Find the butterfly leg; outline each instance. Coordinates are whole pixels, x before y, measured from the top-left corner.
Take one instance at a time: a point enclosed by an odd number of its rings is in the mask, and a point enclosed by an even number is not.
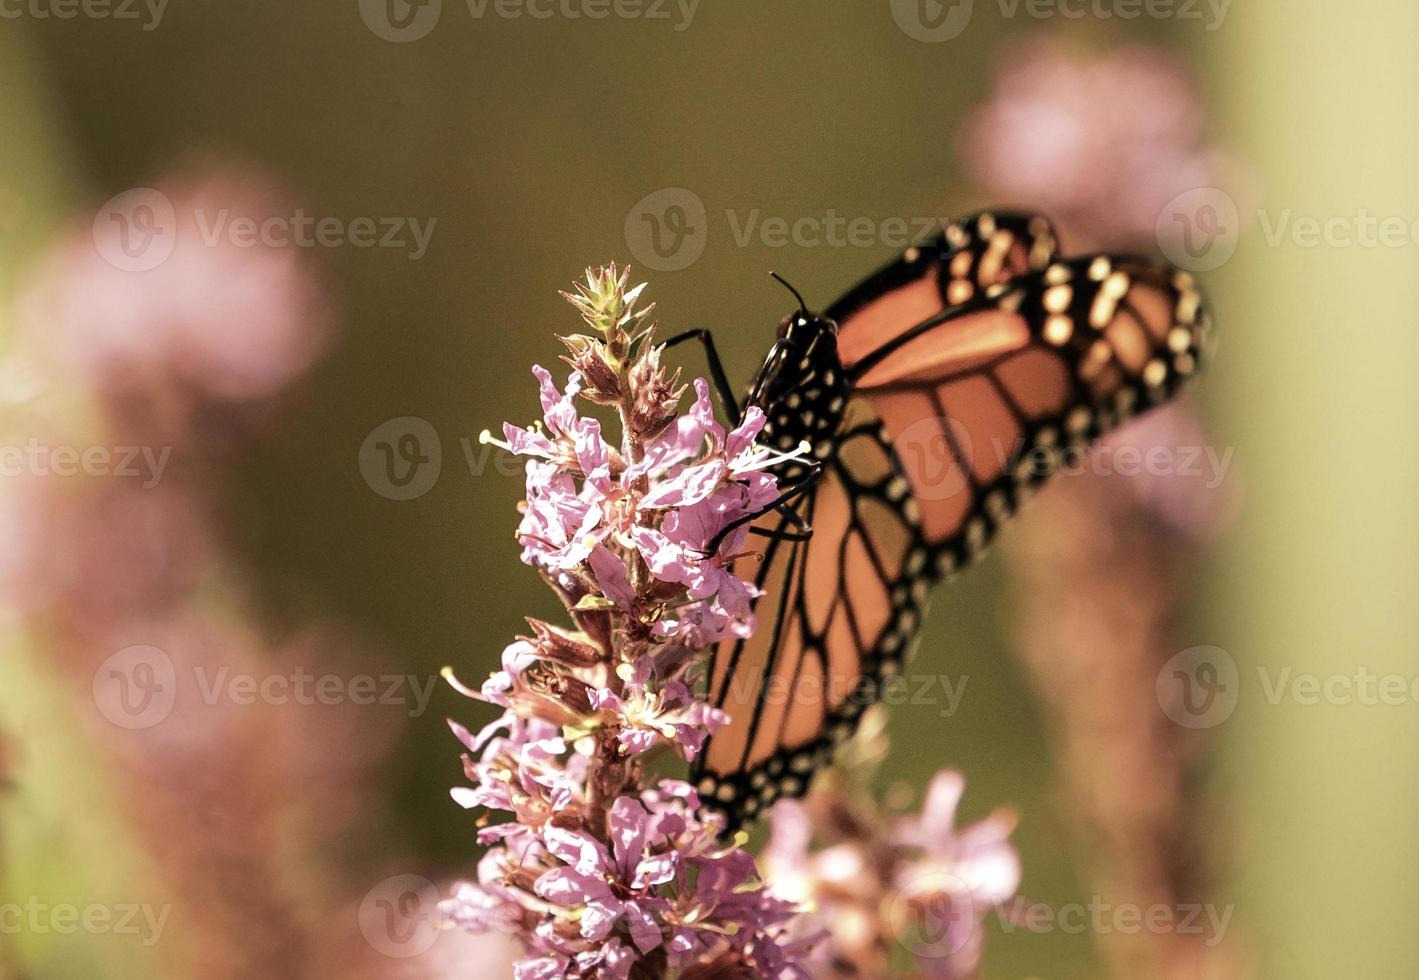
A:
[[[699,341],[704,348],[711,376],[721,403],[721,407],[736,425],[741,419],[740,411],[733,388],[730,384],[714,343],[713,336],[707,328],[696,328],[676,335],[664,341],[663,346],[669,348],[690,340]]]
[[[730,533],[762,516],[772,510],[783,510],[786,504],[809,489],[821,473],[823,464],[815,462],[806,474],[792,484],[773,501],[760,510],[743,516],[729,523],[719,531],[706,547],[703,553],[705,557],[715,555],[723,541]],[[799,525],[801,535],[811,536],[813,528],[794,513],[791,519]]]
[[[796,530],[789,530],[779,529],[773,530],[757,527],[751,527],[749,533],[774,540],[795,542],[808,541],[813,535],[813,528],[804,518],[786,505],[781,504],[777,509],[784,517],[785,521],[794,525]]]

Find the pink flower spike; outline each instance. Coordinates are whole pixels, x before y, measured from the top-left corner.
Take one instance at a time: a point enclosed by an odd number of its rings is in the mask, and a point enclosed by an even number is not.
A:
[[[507,450],[526,458],[524,502],[517,532],[524,562],[537,568],[568,608],[568,625],[533,622],[534,637],[507,646],[500,667],[473,695],[504,707],[504,715],[475,734],[454,723],[469,784],[451,792],[457,805],[507,814],[502,822],[478,827],[477,841],[488,848],[476,886],[463,886],[449,910],[457,924],[471,931],[507,930],[526,948],[517,977],[627,978],[636,962],[652,954],[656,975],[677,976],[705,967],[777,978],[792,977],[791,956],[806,940],[784,936],[795,908],[763,890],[750,855],[720,840],[723,818],[702,811],[694,789],[681,781],[650,783],[638,756],[667,748],[692,759],[728,715],[700,699],[697,673],[707,647],[726,635],[748,635],[754,588],[706,548],[728,524],[753,515],[776,496],[775,456],[754,443],[764,417],[754,410],[729,435],[715,418],[708,384],[697,379],[693,406],[678,417],[684,384],[664,367],[623,272],[594,271],[570,298],[596,335],[563,339],[577,370],[560,391],[550,371],[536,367],[542,425],[504,427]],[[577,398],[617,412],[624,430],[608,440],[601,420],[579,415]],[[746,531],[727,536],[724,548],[739,548]]]

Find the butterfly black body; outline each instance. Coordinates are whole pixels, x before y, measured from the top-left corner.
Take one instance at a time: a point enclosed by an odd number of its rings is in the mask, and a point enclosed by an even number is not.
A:
[[[760,442],[787,453],[806,443],[810,458],[824,464],[832,456],[851,388],[837,352],[837,323],[801,310],[782,320],[778,341],[773,345],[751,388],[747,405],[760,408],[766,416]],[[776,473],[781,482],[793,482],[808,475],[808,463],[800,459],[781,464]]]

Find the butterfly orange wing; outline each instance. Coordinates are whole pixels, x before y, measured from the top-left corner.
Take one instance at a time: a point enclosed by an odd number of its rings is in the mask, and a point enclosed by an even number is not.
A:
[[[1052,262],[1042,271],[991,286],[977,298],[948,311],[943,322],[916,333],[906,333],[848,367],[859,396],[867,400],[884,423],[897,460],[921,513],[922,528],[944,573],[975,557],[1018,505],[1065,460],[1138,411],[1162,402],[1197,369],[1210,327],[1191,276],[1136,259],[1098,256]]]
[[[711,661],[709,700],[730,714],[732,723],[709,740],[694,770],[703,799],[727,813],[734,827],[780,796],[799,796],[835,746],[852,734],[862,710],[880,698],[880,686],[892,676],[918,623],[928,584],[928,550],[906,500],[907,486],[894,469],[882,425],[860,413],[867,406],[857,402],[822,474],[795,506],[796,513],[812,522],[812,537],[804,542],[771,537],[764,543],[762,564],[755,570],[750,559],[741,559],[740,574],[755,578],[765,593],[756,606],[760,627],[749,639],[723,642]],[[759,529],[777,536],[793,529],[786,517],[773,513],[760,521]]]
[[[840,325],[838,353],[856,386],[831,458],[795,511],[814,528],[810,542],[769,540],[755,576],[765,592],[757,607],[761,628],[750,640],[723,643],[711,664],[710,698],[731,714],[731,725],[711,739],[694,769],[702,794],[736,825],[781,795],[797,795],[900,668],[922,614],[930,583],[978,556],[998,528],[1064,458],[1140,408],[1160,402],[1195,369],[1209,326],[1191,277],[1134,259],[1102,257],[1057,261],[1053,229],[1039,217],[983,214],[951,227],[937,241],[911,250],[828,309]],[[773,513],[760,520],[760,530],[778,537],[793,527],[786,517]]]

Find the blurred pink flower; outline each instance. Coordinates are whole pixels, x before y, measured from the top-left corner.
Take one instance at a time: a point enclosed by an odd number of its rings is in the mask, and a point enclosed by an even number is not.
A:
[[[771,893],[786,901],[805,905],[794,935],[815,941],[804,965],[820,980],[887,976],[895,949],[911,955],[919,976],[958,980],[977,976],[982,962],[985,918],[1015,895],[1021,876],[1020,860],[1008,840],[1016,821],[1009,811],[999,811],[964,829],[956,826],[956,809],[965,784],[959,773],[943,769],[929,784],[920,814],[893,818],[866,803],[868,794],[850,789],[835,778],[824,779],[805,802],[782,800],[770,810],[771,838],[760,858]]]
[[[960,155],[968,174],[993,202],[1036,210],[1057,221],[1073,250],[1153,245],[1157,218],[1172,197],[1194,188],[1216,186],[1244,195],[1244,176],[1235,162],[1203,141],[1203,111],[1189,72],[1176,57],[1164,49],[1141,45],[1122,46],[1095,58],[1080,57],[1055,38],[1043,37],[1005,46],[989,98],[969,116],[960,136]]]
[[[283,247],[204,238],[204,223],[288,213],[267,181],[235,172],[163,184],[177,219],[174,251],[147,272],[120,269],[86,222],[43,261],[22,293],[20,349],[0,365],[7,466],[22,471],[0,482],[0,579],[86,723],[95,763],[120,805],[112,820],[151,857],[153,872],[173,904],[176,941],[164,945],[165,975],[210,977],[359,975],[332,966],[356,947],[330,943],[329,911],[350,897],[342,866],[371,830],[371,774],[407,716],[401,705],[301,697],[294,676],[334,678],[343,692],[381,668],[342,631],[312,624],[277,631],[256,612],[246,566],[231,547],[226,483],[255,429],[280,420],[280,400],[315,365],[332,340],[330,305],[306,253]],[[109,464],[62,475],[45,454],[32,463],[23,454],[32,444],[41,451],[105,449]],[[254,683],[254,698],[228,685]],[[140,474],[118,473],[137,459]]]
[[[176,438],[206,402],[230,408],[275,396],[309,370],[326,351],[332,334],[331,298],[313,273],[310,258],[295,244],[246,243],[219,231],[242,217],[257,222],[290,215],[286,195],[261,179],[236,171],[171,183],[150,193],[170,204],[175,217],[173,250],[160,264],[140,272],[118,267],[100,235],[113,233],[84,222],[44,260],[20,304],[20,318],[29,342],[52,358],[61,376],[89,387],[120,421],[137,416],[169,438]]]

